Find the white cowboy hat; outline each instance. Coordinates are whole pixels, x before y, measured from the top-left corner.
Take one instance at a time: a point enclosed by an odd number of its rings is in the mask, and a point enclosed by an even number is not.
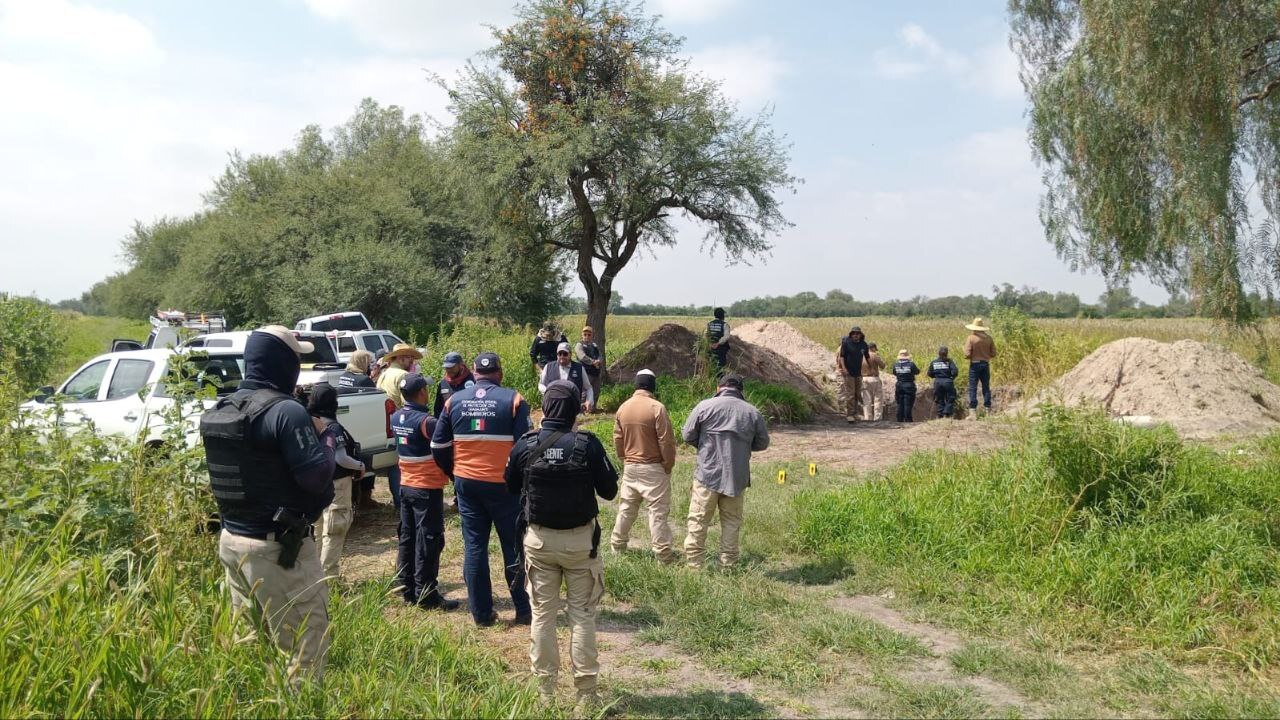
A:
[[[982,317],[976,317],[971,324],[965,326],[967,330],[978,332],[989,332],[990,328],[984,325]]]

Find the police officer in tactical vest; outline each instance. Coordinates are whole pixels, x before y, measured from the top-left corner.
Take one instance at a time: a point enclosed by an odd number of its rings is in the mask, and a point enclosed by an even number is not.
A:
[[[707,324],[706,336],[708,343],[708,352],[715,361],[717,366],[717,375],[723,374],[727,361],[729,349],[729,338],[731,330],[729,325],[725,320],[725,310],[719,307],[714,309],[714,319]]]
[[[290,675],[295,682],[306,676],[321,680],[328,641],[327,589],[311,526],[334,498],[335,428],[312,418],[292,394],[300,372],[300,354],[313,352],[312,343],[300,341],[283,326],[267,326],[251,333],[245,347],[245,376],[238,389],[201,417],[200,425],[213,494],[217,502],[222,524],[218,555],[226,570],[233,608],[261,621],[278,646],[291,656]]]
[[[504,476],[509,492],[522,495],[525,567],[532,607],[530,661],[544,699],[554,698],[559,661],[556,627],[562,584],[566,587],[567,613],[571,629],[570,656],[579,709],[587,712],[598,703],[597,678],[599,671],[595,635],[597,605],[604,592],[603,565],[599,553],[600,533],[596,495],[611,501],[618,492],[618,476],[599,440],[591,433],[572,430],[582,402],[576,385],[559,379],[548,386],[541,401],[545,417],[541,429],[526,434],[512,448]]]

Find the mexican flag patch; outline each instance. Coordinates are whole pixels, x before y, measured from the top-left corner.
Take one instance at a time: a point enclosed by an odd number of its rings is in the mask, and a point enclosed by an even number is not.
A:
[[[473,432],[476,431],[481,431],[481,432],[485,430],[485,420],[482,418],[475,418],[471,420],[470,428]]]

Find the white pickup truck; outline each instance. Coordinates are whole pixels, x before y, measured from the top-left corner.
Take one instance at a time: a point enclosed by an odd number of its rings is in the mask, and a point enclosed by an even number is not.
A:
[[[203,387],[215,387],[218,395],[234,392],[244,374],[243,349],[215,348],[195,350],[150,349],[108,353],[89,360],[57,388],[46,387],[32,400],[22,405],[23,412],[37,423],[53,421],[55,395],[61,400],[62,426],[73,427],[91,422],[96,433],[146,441],[150,446],[162,443],[166,433],[168,418],[175,402],[165,382],[172,377],[168,371],[180,361],[189,362],[196,370],[195,381]],[[389,419],[395,408],[394,403],[381,391],[373,388],[339,394],[338,419],[360,444],[365,465],[372,470],[384,469],[398,462]],[[214,399],[194,400],[185,410],[187,442],[193,446],[198,440],[198,416],[215,403]]]

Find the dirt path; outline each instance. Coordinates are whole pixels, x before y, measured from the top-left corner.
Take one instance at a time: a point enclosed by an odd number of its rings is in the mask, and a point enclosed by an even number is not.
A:
[[[753,455],[753,462],[789,462],[812,463],[838,469],[865,471],[883,469],[900,463],[915,451],[946,450],[965,452],[979,452],[997,449],[1007,444],[1008,427],[997,421],[973,421],[935,420],[921,423],[872,422],[855,424],[835,423],[789,426],[771,429],[771,444],[769,450]]]
[[[900,671],[901,676],[915,682],[956,687],[969,689],[996,711],[1015,707],[1021,716],[1042,716],[1045,709],[1033,703],[1017,691],[995,680],[982,676],[962,676],[956,672],[950,661],[950,656],[966,647],[966,640],[954,632],[931,625],[908,620],[898,611],[888,606],[883,597],[868,595],[835,597],[829,604],[836,611],[854,614],[873,621],[900,633],[920,640],[930,652],[930,656]]]

